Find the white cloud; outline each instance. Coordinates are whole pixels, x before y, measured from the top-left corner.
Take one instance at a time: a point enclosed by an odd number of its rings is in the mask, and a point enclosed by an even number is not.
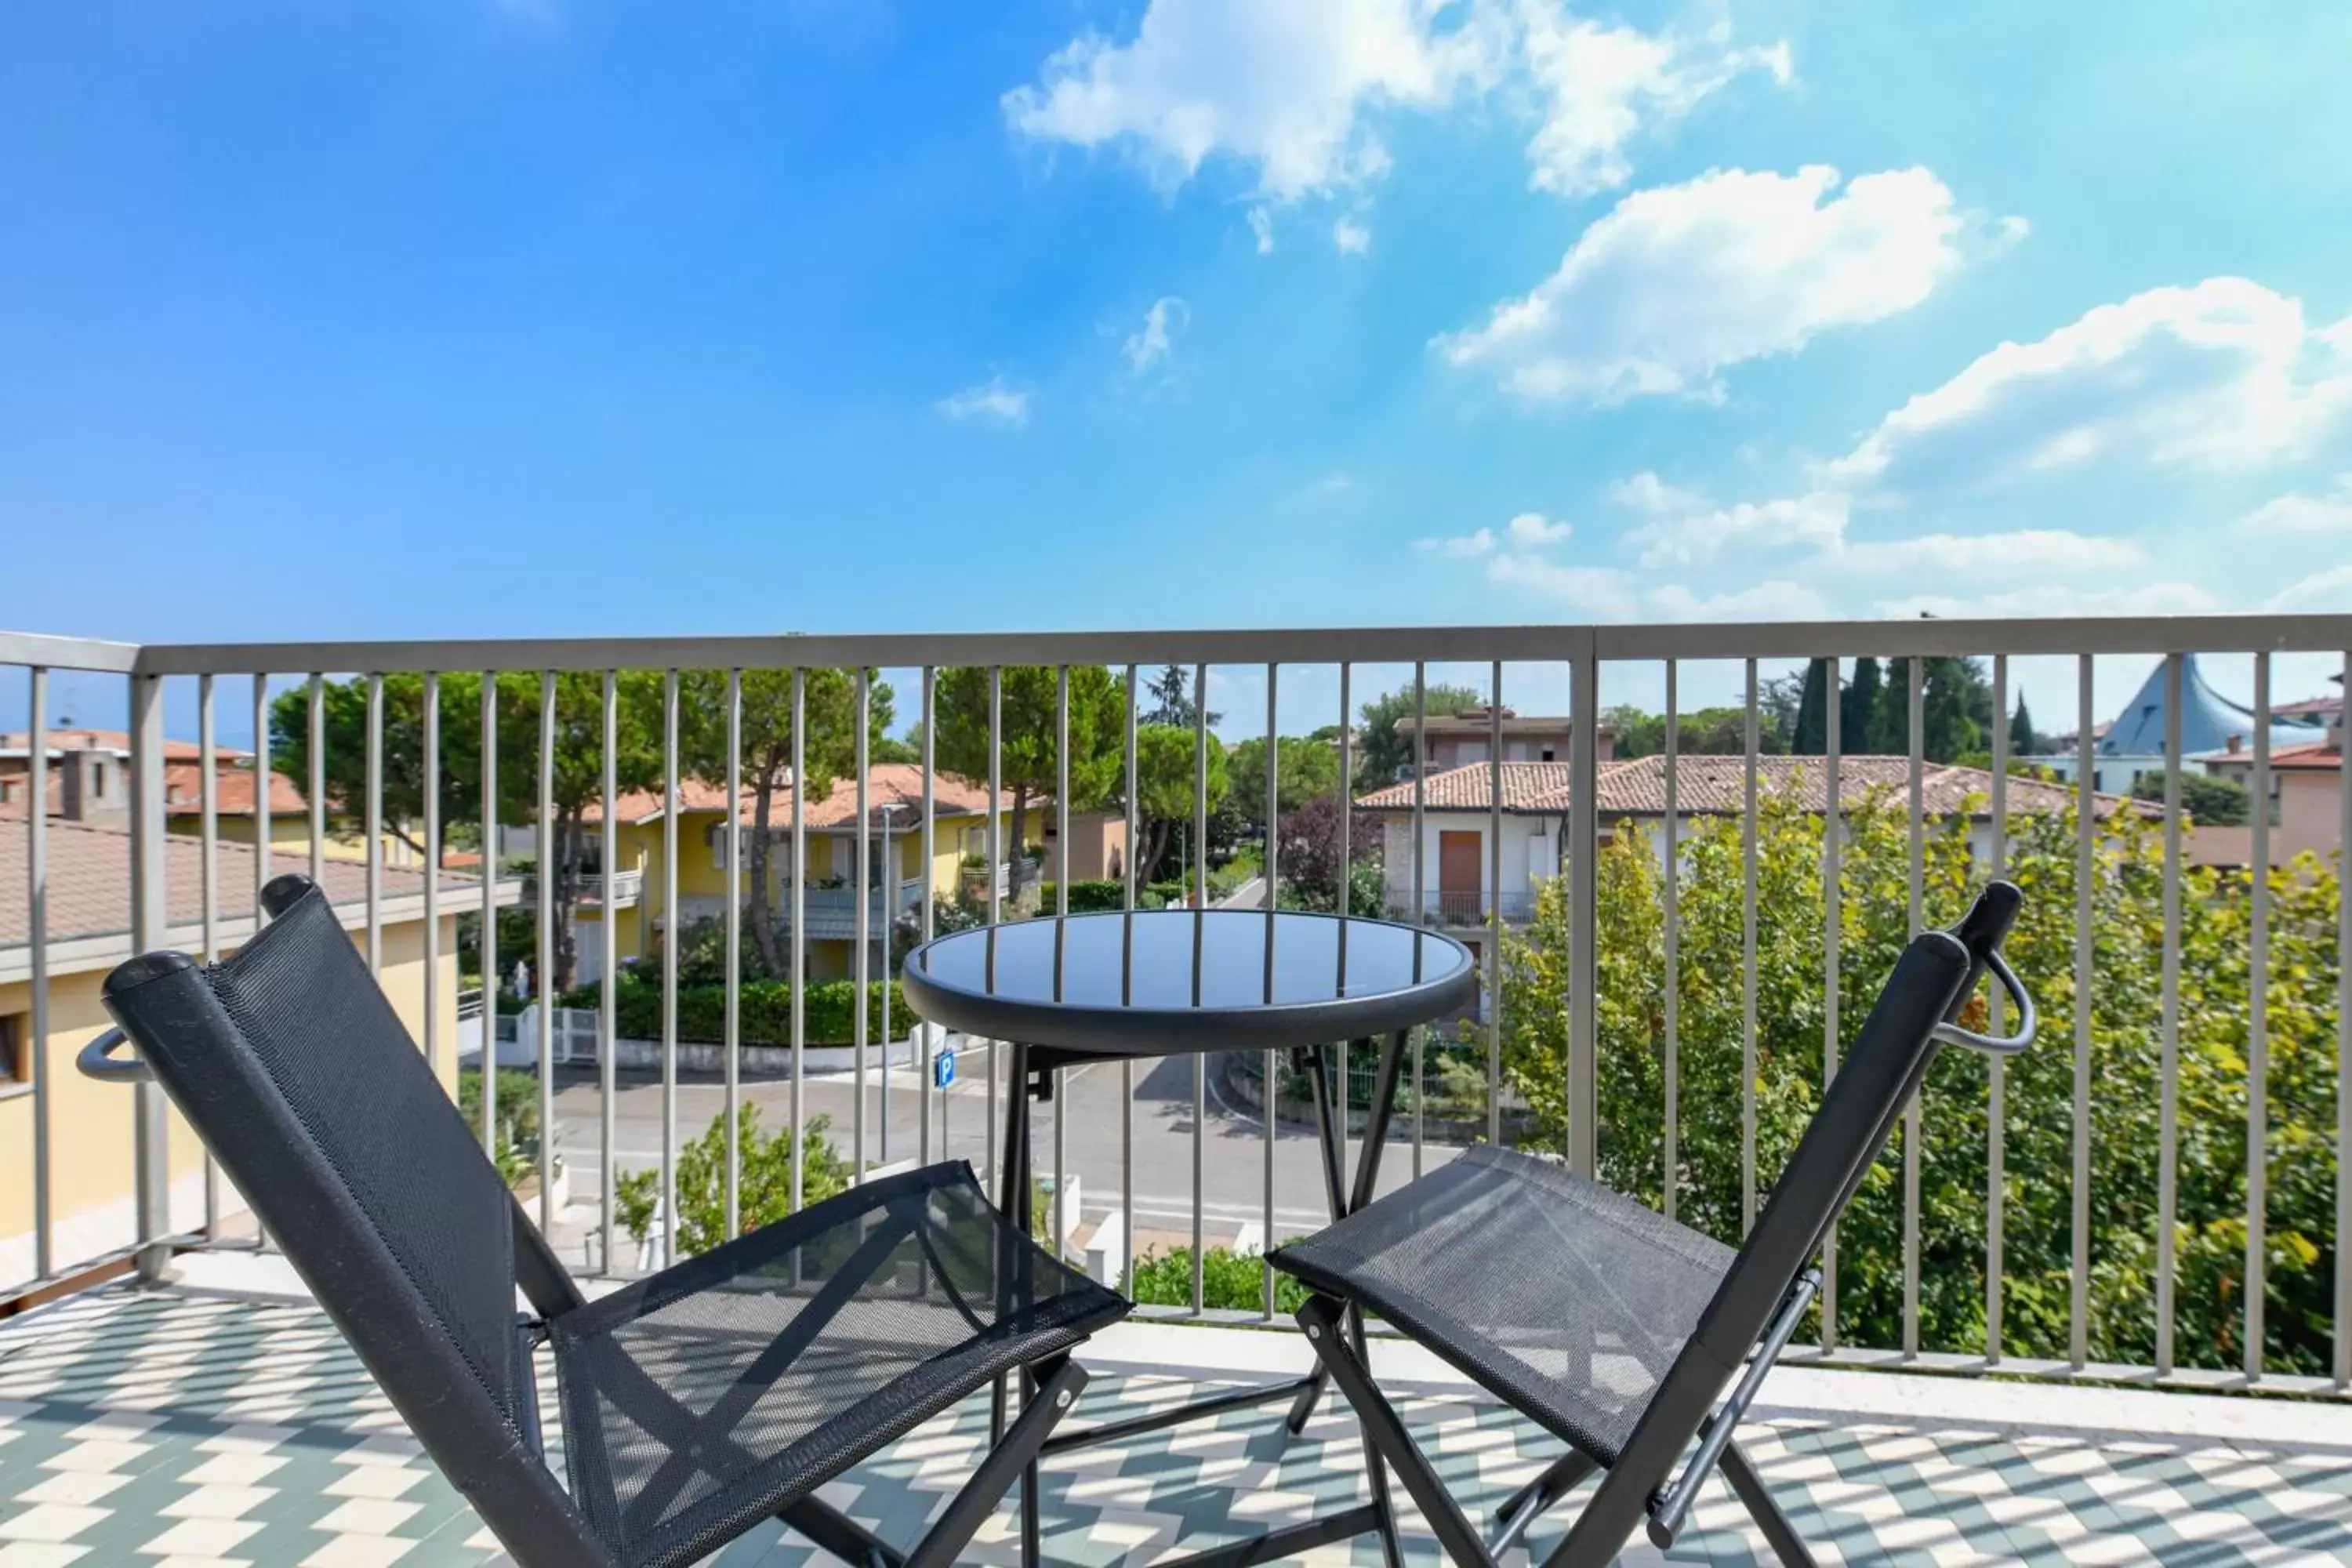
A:
[[[1944,618],[2069,618],[2210,614],[2225,607],[2217,596],[2201,586],[2183,582],[2161,582],[2126,587],[2089,588],[2046,584],[1970,596],[1926,594],[1875,602],[1871,614],[1886,618],[1914,618],[1924,614]]]
[[[1640,612],[1641,602],[1636,583],[1630,574],[1615,568],[1557,563],[1536,556],[1506,553],[1496,555],[1487,564],[1488,578],[1496,584],[1526,588],[1545,595],[1575,613],[1604,619],[1626,618]]]
[[[1395,112],[1432,113],[1500,90],[1538,123],[1527,149],[1532,185],[1574,196],[1623,184],[1632,173],[1626,148],[1643,130],[1676,120],[1745,70],[1764,69],[1784,83],[1790,74],[1785,45],[1736,49],[1722,25],[1692,34],[1651,33],[1579,19],[1559,0],[1152,0],[1129,40],[1085,34],[1045,61],[1038,81],[1005,93],[1002,109],[1015,132],[1040,142],[1132,148],[1164,189],[1184,184],[1212,158],[1229,158],[1254,169],[1258,195],[1278,203],[1362,186],[1386,174],[1391,159],[1374,122]]]
[[[1363,254],[1369,250],[1371,237],[1369,228],[1353,218],[1342,216],[1334,223],[1333,240],[1337,250],[1343,255]]]
[[[1706,501],[1695,491],[1672,486],[1661,479],[1654,472],[1644,470],[1619,481],[1611,488],[1611,498],[1620,505],[1655,515],[1706,510]]]
[[[1681,620],[1780,620],[1829,618],[1829,604],[1817,590],[1801,584],[1774,580],[1717,595],[1699,595],[1680,584],[1667,584],[1651,591],[1647,597],[1653,608],[1668,618]]]
[[[1631,574],[1612,567],[1559,563],[1537,556],[1505,552],[1492,556],[1486,568],[1490,582],[1542,595],[1571,613],[1602,620],[1623,620],[1640,617],[1673,620],[1747,620],[1820,618],[1827,615],[1826,601],[1812,588],[1783,581],[1771,581],[1725,593],[1706,595],[1678,583],[1647,586]]]
[[[2280,612],[2307,611],[2341,612],[2352,602],[2352,565],[2344,565],[2311,574],[2274,595],[2266,604],[2265,608]]]
[[[1261,205],[1251,207],[1246,217],[1254,237],[1256,253],[1262,255],[1271,254],[1275,247],[1272,216],[1268,209]]]
[[[1564,521],[1547,520],[1541,513],[1529,511],[1515,515],[1507,525],[1507,537],[1513,546],[1524,549],[1533,549],[1564,542],[1570,536],[1571,525]]]
[[[982,384],[959,391],[940,400],[935,406],[946,416],[959,420],[983,418],[1019,427],[1026,423],[1032,395],[1027,390],[1013,387],[1000,374]]]
[[[1744,70],[1763,68],[1784,84],[1791,75],[1786,45],[1731,49],[1721,30],[1702,39],[1680,39],[1574,17],[1554,4],[1522,5],[1522,47],[1528,76],[1547,101],[1543,121],[1527,148],[1532,186],[1575,197],[1625,184],[1633,171],[1625,149],[1644,122],[1676,120]]]
[[[1700,564],[1716,559],[1729,551],[1808,546],[1822,550],[1834,549],[1843,539],[1851,508],[1846,496],[1824,489],[1787,498],[1715,508],[1688,492],[1669,490],[1661,485],[1654,494],[1643,490],[1634,504],[1651,510],[1652,521],[1627,531],[1625,541],[1640,549],[1644,566]],[[1636,476],[1633,485],[1654,476]]]
[[[1879,321],[1915,307],[1961,264],[1963,222],[1948,188],[1927,169],[1915,168],[1859,176],[1836,195],[1837,171],[1818,164],[1788,174],[1716,170],[1685,184],[1638,191],[1586,230],[1554,273],[1524,297],[1497,305],[1486,326],[1437,338],[1433,344],[1455,366],[1488,369],[1510,392],[1534,399],[1578,398],[1608,405],[1643,395],[1719,395],[1717,373],[1741,361],[1796,351],[1822,331]]]
[[[1825,563],[1862,574],[1951,576],[1970,574],[2095,574],[2147,564],[2147,552],[2134,541],[2116,536],[2091,536],[2061,530],[2026,530],[1975,535],[1935,533],[1899,539],[1848,542],[1824,556]]]
[[[2352,319],[2323,331],[2307,326],[2301,303],[2244,279],[2220,278],[2188,288],[2162,288],[2096,309],[2034,342],[2002,342],[1937,388],[1910,398],[1832,470],[1840,480],[1900,493],[1958,489],[2113,457],[2166,466],[2255,467],[2304,456],[2317,448],[2352,413]]]
[[[1169,356],[1172,349],[1172,333],[1181,331],[1189,321],[1189,308],[1180,297],[1171,296],[1160,298],[1149,308],[1139,330],[1127,338],[1122,348],[1133,374],[1140,375]]]
[[[2352,531],[2352,473],[2337,477],[2336,495],[2325,496],[2291,493],[2276,497],[2240,518],[2233,526],[2236,532],[2253,537],[2306,536]]]
[[[1439,553],[1450,558],[1465,559],[1482,558],[1493,553],[1496,539],[1491,529],[1483,527],[1467,535],[1439,538],[1421,538],[1413,542],[1418,551]]]

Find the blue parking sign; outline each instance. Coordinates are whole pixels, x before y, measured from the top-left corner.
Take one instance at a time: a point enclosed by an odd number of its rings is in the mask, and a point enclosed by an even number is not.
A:
[[[934,1058],[934,1076],[935,1087],[944,1089],[951,1086],[955,1080],[955,1052],[950,1048],[941,1048]]]

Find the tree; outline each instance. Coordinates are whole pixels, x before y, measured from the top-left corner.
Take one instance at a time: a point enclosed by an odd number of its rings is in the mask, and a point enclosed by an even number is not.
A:
[[[2184,772],[2180,777],[2182,808],[2193,823],[2207,826],[2245,826],[2251,820],[2252,793],[2241,784],[2226,778]],[[2160,803],[2164,795],[2164,774],[2160,772],[2142,773],[2134,783],[2131,793],[2136,799]]]
[[[1711,707],[1679,715],[1676,725],[1678,750],[1682,755],[1745,755],[1747,749],[1745,707]],[[1615,729],[1614,755],[1622,761],[1662,754],[1664,749],[1664,717],[1650,714],[1631,704],[1622,704],[1604,712],[1603,721]],[[1785,743],[1759,710],[1759,749],[1760,754],[1780,755]]]
[[[1828,713],[1835,677],[1833,661],[1817,658],[1808,665],[1796,717],[1792,752],[1799,755],[1822,755],[1826,753]]]
[[[553,865],[538,867],[538,895],[551,904],[554,987],[569,988],[577,969],[575,931],[586,808],[601,800],[603,763],[602,676],[570,670],[555,677],[551,784]],[[413,673],[384,676],[381,809],[388,829],[423,854],[426,848],[415,831],[425,799],[422,676]],[[497,681],[499,818],[507,825],[534,821],[539,811],[541,677],[521,671],[500,673]],[[480,676],[451,672],[439,678],[441,807],[445,824],[480,821]],[[365,678],[322,687],[325,792],[330,811],[348,820],[365,809],[367,738]],[[616,677],[617,785],[624,792],[648,787],[659,777],[659,677],[648,671],[623,671]],[[306,688],[282,692],[271,704],[272,760],[307,794],[310,785],[309,702]]]
[[[1193,678],[1180,665],[1169,664],[1143,688],[1150,701],[1150,707],[1139,707],[1138,724],[1158,724],[1190,730],[1196,728],[1196,705],[1192,685]],[[1223,716],[1213,710],[1206,714],[1206,725],[1213,730]]]
[[[1335,746],[1313,739],[1277,737],[1276,816],[1287,816],[1313,799],[1339,795],[1339,755]],[[1266,824],[1265,802],[1266,742],[1263,736],[1253,736],[1239,742],[1230,754],[1228,775],[1233,784],[1231,798],[1239,805],[1242,822],[1253,832],[1262,831]]]
[[[2042,754],[2046,749],[2042,736],[2035,731],[2028,708],[2024,692],[2021,689],[2013,714],[2010,722],[2010,751],[2012,757]]]
[[[1842,748],[1849,752],[1863,752],[1868,745],[1884,687],[1880,667],[1875,658],[1864,657],[1855,659],[1853,674],[1841,699],[1840,720]]]
[[[1920,658],[1924,734],[1921,749],[1925,761],[1948,763],[1984,747],[1992,715],[1990,687],[1979,664],[1971,659],[1939,656]],[[1889,660],[1887,678],[1877,702],[1868,738],[1868,749],[1873,754],[1907,755],[1910,750],[1909,700],[1912,659]],[[1848,735],[1848,751],[1860,749],[1854,736]]]
[[[1337,799],[1327,795],[1307,801],[1279,818],[1276,837],[1280,884],[1278,902],[1282,907],[1342,913],[1342,889],[1347,893],[1345,912],[1370,917],[1382,914],[1385,900],[1382,866],[1384,847],[1381,820],[1374,813],[1353,813],[1349,823],[1347,864],[1342,866],[1339,843],[1341,807]]]
[[[1413,688],[1407,686],[1366,701],[1360,708],[1361,730],[1358,783],[1363,788],[1378,788],[1399,778],[1401,771],[1415,760],[1413,722],[1416,706]],[[1423,688],[1424,712],[1431,716],[1449,715],[1478,706],[1484,700],[1480,693],[1468,687],[1439,683]]]
[[[793,781],[793,670],[747,668],[740,674],[740,773],[752,795],[753,811],[744,869],[748,872],[747,921],[761,963],[771,978],[783,978],[790,970],[778,939],[769,884],[777,791],[797,786],[804,801],[827,797],[838,777],[855,773],[857,724],[855,683],[850,670],[811,668],[803,676],[803,706],[806,725],[801,780]],[[727,679],[719,671],[691,671],[681,679],[680,741],[683,770],[707,783],[723,786],[729,772]],[[887,681],[872,680],[868,703],[869,740],[883,735],[891,721],[895,696]],[[804,868],[794,866],[790,874],[801,878]]]
[[[1030,804],[1050,798],[1059,787],[1058,675],[1055,666],[1003,667],[1001,672],[1000,754],[1003,786],[1010,794],[1010,889],[1016,900],[1032,870],[1022,852]],[[1122,685],[1101,666],[1069,666],[1070,808],[1089,810],[1115,794],[1123,764],[1126,701]],[[939,676],[935,700],[939,731],[934,752],[940,768],[983,782],[990,777],[990,671],[975,667],[946,670]]]
[[[1152,882],[1171,845],[1181,838],[1189,842],[1195,805],[1196,732],[1173,726],[1152,724],[1138,727],[1138,779],[1136,804],[1140,842],[1134,857],[1138,884]],[[1230,774],[1225,751],[1212,739],[1205,752],[1206,808],[1213,814],[1227,795]],[[1196,847],[1190,859],[1197,867],[1199,857]]]
[[[681,1258],[700,1255],[726,1242],[726,1118],[722,1113],[703,1134],[681,1145],[674,1172],[679,1213],[676,1218],[676,1252]],[[789,1124],[770,1134],[761,1131],[759,1106],[747,1102],[740,1107],[737,1131],[739,1216],[746,1233],[793,1214],[793,1137]],[[803,1207],[813,1205],[848,1188],[852,1178],[851,1161],[837,1151],[829,1138],[830,1118],[820,1113],[804,1123],[800,1150]],[[649,1170],[620,1173],[616,1181],[616,1203],[623,1226],[641,1244],[650,1238],[659,1205],[659,1173]]]

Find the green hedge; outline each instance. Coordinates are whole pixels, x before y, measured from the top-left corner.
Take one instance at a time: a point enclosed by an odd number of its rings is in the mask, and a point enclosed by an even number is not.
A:
[[[1254,1311],[1264,1310],[1265,1265],[1258,1257],[1236,1254],[1227,1247],[1211,1247],[1202,1255],[1203,1309]],[[1163,1252],[1154,1248],[1136,1261],[1129,1285],[1129,1295],[1139,1303],[1190,1307],[1192,1300],[1192,1249],[1180,1247]],[[1307,1289],[1289,1275],[1276,1273],[1276,1311],[1285,1315],[1295,1313],[1307,1300]]]
[[[748,981],[740,987],[740,1023],[741,1043],[747,1046],[789,1046],[791,1042],[791,986],[784,982]],[[812,1046],[848,1045],[854,1041],[855,981],[819,981],[806,984],[803,1015],[805,1042]],[[724,1040],[725,991],[724,986],[680,986],[677,997],[677,1030],[680,1042],[719,1044]],[[623,1038],[659,1039],[662,1032],[662,994],[660,985],[624,978],[616,986],[616,1036]],[[868,1040],[879,1041],[884,982],[868,982]],[[890,983],[890,1013],[895,1033],[915,1019],[895,981]],[[593,1007],[600,1005],[597,989],[583,987],[565,999],[568,1005]]]
[[[1072,880],[1068,888],[1069,909],[1072,913],[1115,911],[1125,908],[1124,881],[1112,879]],[[1040,884],[1040,910],[1049,912],[1057,909],[1057,883],[1048,880]]]

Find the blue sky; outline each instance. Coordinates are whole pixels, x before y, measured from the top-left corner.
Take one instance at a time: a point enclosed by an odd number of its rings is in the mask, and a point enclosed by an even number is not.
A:
[[[10,7],[0,17],[0,551],[12,626],[131,638],[1424,623],[1948,613],[2129,613],[2352,606],[2352,99],[2339,89],[2352,14],[2343,5],[1738,0],[1589,7],[1568,0],[1136,0],[986,5],[814,0],[653,8],[572,0],[422,0],[405,6],[289,3]]]

